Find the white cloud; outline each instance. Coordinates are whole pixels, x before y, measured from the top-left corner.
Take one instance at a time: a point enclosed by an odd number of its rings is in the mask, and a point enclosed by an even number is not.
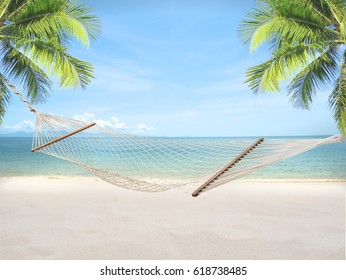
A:
[[[75,116],[72,117],[76,120],[84,121],[89,122],[95,122],[100,126],[104,128],[119,130],[126,130],[131,131],[131,129],[133,133],[143,133],[152,132],[156,129],[153,126],[147,125],[143,123],[139,123],[132,126],[126,124],[118,118],[114,116],[110,117],[109,120],[99,119],[96,118],[95,114],[94,114],[86,112],[85,113],[73,115]]]
[[[24,120],[14,125],[4,125],[3,128],[7,129],[24,130],[33,130],[35,127],[34,123],[32,121],[28,120]]]
[[[86,121],[91,121],[95,119],[95,115],[90,113],[84,112],[86,113],[81,114],[77,114],[72,117],[76,120],[84,121],[88,122]]]
[[[134,127],[134,132],[136,133],[140,133],[151,132],[155,130],[156,129],[152,126],[149,126],[143,123],[138,123],[140,124],[135,124]]]
[[[102,120],[94,120],[97,124],[98,125],[105,128],[118,129],[123,129],[125,130],[130,128],[125,124],[125,123],[121,121],[116,117],[112,117],[111,116],[110,121]]]

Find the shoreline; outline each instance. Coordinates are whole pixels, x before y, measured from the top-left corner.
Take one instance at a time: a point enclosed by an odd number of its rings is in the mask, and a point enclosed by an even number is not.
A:
[[[256,259],[296,259],[345,260],[345,196],[346,182],[254,182],[234,181],[204,193],[193,199],[190,191],[176,189],[155,193],[133,191],[114,186],[97,178],[90,177],[62,179],[52,179],[37,177],[10,177],[0,179],[0,259],[121,259],[125,260],[146,259]]]
[[[287,183],[312,182],[310,183],[317,182],[337,182],[346,183],[346,179],[308,179],[310,178],[304,179],[293,179],[285,178],[279,179],[261,178],[241,178],[228,182],[227,184],[234,182],[246,182],[250,183],[254,182],[265,183]],[[68,176],[52,175],[32,176],[24,175],[22,176],[0,176],[0,181],[6,179],[38,179],[61,180],[84,180],[105,181],[98,177],[93,175],[89,176]]]

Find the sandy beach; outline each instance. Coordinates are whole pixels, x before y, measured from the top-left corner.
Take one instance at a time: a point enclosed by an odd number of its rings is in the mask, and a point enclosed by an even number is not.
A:
[[[145,193],[126,190],[93,178],[71,178],[14,177],[0,179],[0,259],[345,259],[345,194],[346,182],[247,182],[241,181],[233,182],[208,192],[196,198],[192,198],[190,193],[179,190],[173,190],[160,193]]]

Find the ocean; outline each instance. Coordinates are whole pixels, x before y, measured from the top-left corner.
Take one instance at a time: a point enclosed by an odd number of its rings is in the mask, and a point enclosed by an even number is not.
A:
[[[346,142],[339,144],[334,144],[324,145],[292,158],[288,159],[241,178],[247,180],[341,180],[346,180]],[[0,177],[25,176],[67,177],[88,177],[93,175],[80,167],[68,162],[44,154],[31,152],[32,137],[0,137]],[[298,137],[301,138],[312,138],[310,137]],[[210,140],[210,138],[204,138],[203,139]],[[187,138],[190,140],[195,138]]]

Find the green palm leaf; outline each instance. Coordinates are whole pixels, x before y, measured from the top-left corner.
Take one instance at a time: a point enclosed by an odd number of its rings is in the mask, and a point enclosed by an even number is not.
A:
[[[86,5],[77,1],[61,0],[2,0],[0,4],[0,58],[1,62],[0,69],[0,124],[4,115],[10,99],[8,84],[5,79],[11,79],[11,84],[15,83],[24,89],[31,102],[44,101],[51,89],[51,78],[56,77],[60,82],[60,86],[67,87],[79,87],[83,89],[90,83],[93,76],[93,67],[88,63],[70,55],[69,50],[69,41],[73,38],[77,39],[83,45],[88,47],[91,39],[96,38],[100,32],[100,21]]]
[[[6,84],[4,77],[3,77],[0,72],[0,115],[1,116],[3,116],[6,112],[7,108],[10,103],[11,97],[10,92]],[[2,122],[2,118],[0,117],[0,124],[0,126]]]
[[[51,82],[50,80],[43,70],[39,67],[31,60],[17,49],[13,47],[9,44],[4,44],[1,50],[2,56],[3,72],[12,80],[19,85],[28,89],[28,96],[31,100],[31,102],[44,101],[47,95],[50,90]]]
[[[333,111],[334,117],[341,132],[345,135],[346,135],[346,62],[346,50],[343,54],[342,62],[340,69],[340,74],[338,78],[336,79],[334,88],[332,92],[329,97],[329,103],[330,107]]]
[[[24,46],[25,53],[30,57],[33,62],[44,67],[49,75],[60,78],[60,86],[65,87],[72,87],[70,86],[85,88],[90,82],[93,77],[93,68],[90,63],[84,62],[68,54],[68,49],[58,44],[54,39],[48,42],[37,40],[27,40],[21,39],[19,44]]]
[[[294,107],[309,109],[316,94],[328,90],[336,78],[337,81],[329,98],[329,103],[340,131],[346,135],[345,99],[346,85],[344,55],[340,55],[341,51],[345,49],[346,39],[346,3],[342,0],[259,0],[259,6],[252,10],[241,23],[239,30],[239,34],[243,43],[250,44],[250,51],[255,51],[262,43],[267,43],[272,51],[271,56],[266,62],[249,68],[246,73],[246,83],[255,94],[265,92],[278,92],[283,81],[289,82],[287,89]]]
[[[10,0],[2,0],[2,2],[0,4],[0,18],[2,18],[7,10],[8,10],[8,8],[11,2]]]
[[[292,46],[288,45],[274,52],[271,59],[266,62],[248,69],[246,73],[246,81],[251,89],[256,93],[267,92],[274,92],[279,90],[280,82],[284,80],[288,80],[293,74],[298,69],[308,64],[310,60],[315,54],[320,47],[318,44],[310,45],[301,44],[296,46]]]
[[[327,19],[322,19],[311,11],[311,8],[306,9],[307,5],[304,1],[267,1],[267,5],[262,4],[260,8],[256,8],[253,12],[246,15],[249,19],[242,21],[239,30],[240,38],[243,43],[250,43],[250,51],[256,50],[259,46],[265,42],[272,42],[276,47],[278,42],[284,41],[285,44],[295,42],[304,42],[308,43],[317,42],[316,37],[317,36],[321,37],[318,39],[328,36],[329,37],[336,37],[335,30],[325,29],[325,25],[328,24]]]
[[[89,39],[97,37],[100,31],[100,21],[92,15],[90,10],[83,4],[76,2],[72,2],[65,0],[46,1],[38,0],[32,0],[32,4],[24,7],[21,12],[15,15],[13,19],[13,23],[6,26],[4,29],[10,29],[15,24],[17,30],[28,33],[32,36],[40,38],[53,38],[58,35],[60,38],[66,35],[73,37],[80,41],[84,45],[89,46]]]
[[[313,100],[314,95],[319,91],[323,91],[327,90],[330,83],[335,79],[336,71],[338,67],[338,54],[337,49],[331,47],[331,48],[318,57],[296,75],[292,80],[288,87],[288,92],[291,97],[291,101],[295,107],[309,109],[311,104]]]

